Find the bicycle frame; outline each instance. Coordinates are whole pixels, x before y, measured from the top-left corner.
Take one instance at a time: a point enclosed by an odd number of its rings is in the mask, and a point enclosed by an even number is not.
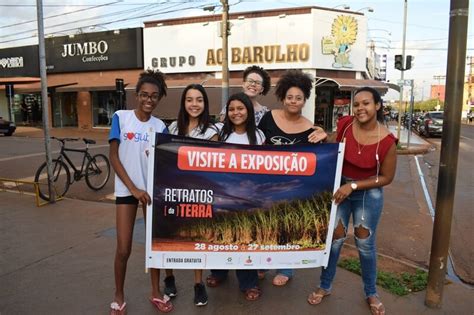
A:
[[[62,145],[61,150],[59,154],[58,160],[66,160],[67,164],[74,170],[74,173],[72,177],[71,175],[71,180],[70,184],[71,184],[75,181],[79,181],[84,175],[84,168],[86,164],[86,161],[93,159],[88,151],[88,144],[86,144],[86,149],[78,149],[66,148],[64,143],[64,145]],[[72,152],[83,153],[83,157],[82,162],[80,169],[76,168],[76,167],[72,161],[66,153],[67,152]]]

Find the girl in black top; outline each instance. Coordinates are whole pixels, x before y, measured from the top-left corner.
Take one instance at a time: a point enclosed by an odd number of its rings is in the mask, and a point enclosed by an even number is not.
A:
[[[313,142],[312,137],[307,137],[314,131],[313,123],[302,115],[302,110],[306,101],[310,96],[313,80],[309,75],[297,70],[289,70],[281,77],[276,86],[275,94],[282,103],[283,108],[269,111],[265,114],[257,127],[262,130],[266,139],[266,144],[275,145],[284,145]],[[279,269],[273,280],[273,284],[277,286],[284,286],[293,275],[293,269]],[[317,142],[322,139],[316,139]]]

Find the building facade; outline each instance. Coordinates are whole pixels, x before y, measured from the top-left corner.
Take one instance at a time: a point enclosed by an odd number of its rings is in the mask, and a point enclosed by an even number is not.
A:
[[[384,83],[370,79],[367,69],[370,60],[373,69],[381,63],[367,58],[367,19],[362,13],[315,7],[293,8],[229,14],[228,58],[229,64],[231,93],[239,90],[242,83],[242,73],[245,68],[255,64],[263,67],[269,72],[274,86],[281,74],[288,69],[300,69],[312,75],[315,79],[315,89],[302,112],[306,117],[329,130],[334,129],[337,117],[341,115],[349,114],[351,100],[356,89],[363,86],[371,86],[385,93],[388,88]],[[221,22],[221,15],[212,15],[145,22],[144,35],[144,68],[160,69],[172,81],[171,90],[175,86],[182,88],[187,83],[203,83],[212,92],[211,101],[211,113],[216,114],[221,111],[220,92],[219,88],[222,77],[222,40],[220,36]],[[262,98],[262,104],[276,109],[280,104],[273,95],[273,88],[267,96]],[[161,106],[161,115],[167,116],[172,104]],[[162,102],[168,102],[169,97]]]
[[[116,91],[116,79],[122,79],[126,85],[135,83],[139,74],[143,69],[143,37],[142,28],[134,28],[111,31],[87,33],[70,36],[47,38],[45,44],[47,71],[48,97],[51,127],[74,127],[85,129],[109,127],[112,115],[120,106]],[[2,82],[14,82],[14,100],[12,104],[6,102],[0,103],[1,112],[11,112],[12,120],[18,123],[22,121],[21,110],[21,104],[25,102],[31,114],[26,122],[31,125],[41,122],[41,115],[34,115],[38,110],[41,114],[42,107],[40,93],[41,87],[40,83],[19,84],[15,83],[21,73],[3,72],[2,77]],[[32,46],[31,52],[25,60],[36,60],[36,65],[29,67],[29,76],[39,77],[37,46]],[[17,49],[23,50],[23,46]]]
[[[208,92],[211,106],[211,114],[216,115],[221,111],[222,61],[222,39],[220,35],[221,15],[211,15],[145,22],[145,28],[126,29],[47,38],[45,43],[51,127],[72,127],[84,129],[99,128],[109,128],[113,111],[121,108],[115,85],[116,78],[124,81],[127,109],[136,107],[134,92],[139,73],[146,69],[159,69],[167,75],[168,96],[161,101],[154,114],[165,120],[173,120],[177,116],[182,89],[190,83],[202,83]],[[272,88],[268,94],[261,99],[261,103],[271,108],[277,108],[281,105],[273,94],[274,87],[280,76],[288,69],[300,69],[312,75],[315,79],[314,90],[302,111],[305,116],[328,130],[334,130],[338,116],[349,114],[354,91],[363,86],[374,87],[384,94],[389,87],[380,80],[380,62],[374,52],[368,54],[367,43],[367,20],[363,13],[315,7],[293,8],[229,14],[228,57],[229,61],[230,93],[241,91],[243,69],[254,64],[264,67],[271,76]],[[1,97],[5,90],[0,84],[0,114],[12,112],[12,120],[19,122],[22,118],[20,110],[22,102],[26,102],[29,109],[42,111],[38,65],[28,66],[30,77],[36,77],[36,83],[20,84],[15,83],[13,97]],[[1,84],[27,74],[17,72],[0,72]],[[28,58],[23,57],[23,65],[37,58],[37,46],[31,46]],[[39,123],[38,115],[31,114],[30,123]],[[6,55],[15,56],[19,51],[10,52]],[[18,58],[11,62],[19,64]]]

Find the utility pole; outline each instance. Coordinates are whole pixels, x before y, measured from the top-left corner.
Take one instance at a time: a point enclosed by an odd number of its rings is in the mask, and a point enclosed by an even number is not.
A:
[[[447,86],[444,110],[443,129],[441,148],[435,213],[427,288],[425,298],[425,304],[432,308],[440,308],[448,262],[447,258],[449,246],[453,209],[456,182],[460,135],[462,105],[466,55],[469,0],[450,0],[450,17],[446,80]]]
[[[398,122],[397,135],[397,139],[400,139],[401,127],[401,118],[402,106],[403,98],[404,76],[404,72],[405,71],[401,70],[400,78],[400,82],[403,82],[400,84],[399,109]],[[403,28],[402,49],[402,69],[406,68],[405,67],[405,49],[406,39],[407,17],[407,0],[405,0],[404,3],[404,17]]]
[[[48,180],[49,203],[55,203],[56,199],[56,192],[53,185],[52,166],[51,148],[50,144],[49,129],[49,107],[47,85],[46,64],[45,47],[43,17],[43,7],[42,0],[37,0],[37,18],[38,30],[39,52],[39,60],[41,84],[42,108],[42,113],[44,137],[45,145]]]
[[[410,144],[410,138],[412,130],[413,111],[414,107],[414,81],[412,78],[410,81],[411,94],[410,97],[409,117],[407,135],[407,148],[409,148]]]
[[[229,32],[228,17],[229,6],[227,0],[220,0],[223,7],[221,28],[222,42],[222,108],[225,108],[229,95],[229,78],[228,55],[228,30]]]

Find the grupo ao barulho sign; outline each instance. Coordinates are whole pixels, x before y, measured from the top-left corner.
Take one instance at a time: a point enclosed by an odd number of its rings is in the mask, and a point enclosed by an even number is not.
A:
[[[142,39],[142,28],[136,28],[134,29],[125,29],[113,31],[98,32],[79,34],[72,37],[67,36],[48,38],[45,45],[46,46],[47,68],[48,73],[78,72],[83,71],[111,70],[124,69],[138,69],[143,68]]]
[[[231,20],[231,34],[228,38],[228,57],[230,70],[241,70],[252,64],[258,64],[267,69],[334,69],[335,59],[334,55],[329,53],[323,54],[322,39],[331,37],[333,25],[339,16],[349,16],[338,12],[314,9],[312,13],[292,15],[288,15],[283,18],[276,16]],[[222,39],[219,35],[220,22],[209,22],[150,27],[144,28],[144,60],[145,68],[158,69],[166,73],[205,72],[221,71],[222,59]],[[366,39],[366,21],[364,15],[352,15],[353,19],[357,25],[356,39],[349,46],[345,46],[352,68],[343,68],[337,70],[365,71]]]

